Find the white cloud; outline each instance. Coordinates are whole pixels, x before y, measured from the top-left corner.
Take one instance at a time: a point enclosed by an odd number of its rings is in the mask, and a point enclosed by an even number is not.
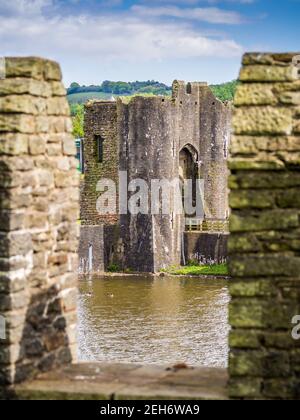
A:
[[[58,17],[47,19],[40,15],[34,19],[27,18],[23,16],[17,17],[0,17],[0,27],[1,49],[8,53],[49,55],[53,57],[60,55],[77,56],[80,63],[87,56],[99,56],[103,61],[115,59],[134,61],[144,61],[174,58],[182,58],[208,56],[215,56],[230,57],[239,55],[242,51],[241,47],[233,40],[212,39],[203,35],[197,30],[192,28],[185,24],[180,25],[171,23],[144,21],[138,18],[113,16],[100,16]]]
[[[150,7],[134,5],[131,10],[136,13],[142,16],[151,17],[171,17],[201,21],[217,24],[239,24],[243,22],[243,19],[239,13],[232,11],[228,11],[213,7],[203,8],[180,8],[175,6],[157,7]]]
[[[52,6],[54,1],[50,0],[12,0],[9,1],[5,0],[0,0],[0,15],[3,16],[29,15],[39,15],[45,7]]]
[[[216,34],[211,34],[203,32],[186,21],[174,22],[169,22],[157,17],[146,19],[135,12],[127,13],[95,14],[77,15],[59,14],[58,9],[52,8],[51,17],[45,15],[43,11],[45,6],[49,6],[48,0],[24,1],[19,0],[17,11],[23,10],[25,3],[31,3],[24,13],[11,12],[6,14],[0,13],[0,33],[1,45],[0,55],[37,55],[54,59],[61,62],[63,66],[68,63],[69,73],[97,73],[97,67],[100,73],[105,66],[107,72],[116,66],[129,65],[133,68],[144,65],[155,67],[155,63],[168,63],[168,60],[182,60],[197,59],[203,57],[215,57],[224,58],[239,57],[243,51],[242,47],[232,39],[227,39]],[[4,1],[0,0],[0,10],[3,10]]]

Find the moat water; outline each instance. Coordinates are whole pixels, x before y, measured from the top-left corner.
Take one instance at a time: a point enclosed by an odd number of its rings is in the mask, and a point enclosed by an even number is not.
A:
[[[79,310],[79,336],[80,360],[129,363],[160,364],[186,363],[192,365],[212,367],[226,367],[228,352],[228,312],[229,294],[226,280],[168,277],[150,279],[141,277],[118,277],[106,278],[96,277],[92,279],[83,279],[80,283]]]

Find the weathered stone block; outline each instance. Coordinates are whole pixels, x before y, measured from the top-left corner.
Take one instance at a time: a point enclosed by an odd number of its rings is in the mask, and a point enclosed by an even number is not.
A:
[[[300,133],[300,123],[299,121],[295,121],[293,128],[293,133],[299,135]]]
[[[262,212],[257,211],[257,212],[252,211],[244,212],[236,212],[231,215],[230,222],[230,232],[249,232],[253,231],[255,232],[271,230],[283,230],[291,228],[297,228],[299,225],[299,219],[297,211],[283,210],[266,210]]]
[[[15,113],[30,114],[34,115],[43,114],[46,112],[46,101],[42,98],[38,98],[27,95],[12,95],[8,96],[0,97],[0,108],[2,113]]]
[[[291,331],[288,331],[284,332],[264,332],[263,335],[263,341],[266,348],[281,349],[288,349],[286,350],[293,348],[296,344],[291,335]]]
[[[46,135],[48,132],[50,128],[50,123],[49,118],[48,118],[44,116],[36,116],[35,119],[35,133],[40,134],[38,133],[43,133]]]
[[[76,149],[74,139],[70,136],[69,138],[67,137],[66,136],[63,140],[63,151],[65,155],[70,156],[75,156],[76,153]]]
[[[58,63],[49,60],[45,61],[43,59],[43,73],[46,81],[60,81],[62,80],[62,76],[61,69]]]
[[[238,257],[231,257],[229,264],[230,274],[235,277],[261,277],[265,276],[267,277],[276,275],[277,276],[293,276],[295,272],[299,272],[300,268],[300,258],[292,256],[276,255],[264,255],[262,254],[258,256],[253,255]]]
[[[31,134],[35,132],[35,121],[34,117],[30,115],[14,114],[10,114],[6,115],[4,114],[0,114],[0,132],[14,132],[25,133]]]
[[[53,143],[49,143],[46,148],[48,156],[61,156],[62,151],[62,147],[61,144]]]
[[[50,83],[51,88],[53,97],[54,96],[60,96],[65,97],[67,92],[64,86],[61,82],[57,82],[54,81]]]
[[[263,374],[264,365],[264,361],[265,355],[263,351],[259,351],[253,350],[247,352],[245,351],[235,351],[230,352],[229,361],[229,371],[231,376],[238,377],[261,377]]]
[[[235,328],[230,331],[229,336],[229,344],[231,349],[257,349],[261,347],[262,332],[260,331],[253,330],[235,329]]]
[[[299,306],[298,302],[288,301],[283,303],[279,301],[276,306],[270,305],[269,313],[265,316],[268,316],[268,324],[270,329],[277,330],[287,330],[291,335],[291,321],[295,315],[299,313]]]
[[[292,189],[284,190],[279,193],[276,199],[277,205],[282,208],[295,208],[299,209],[300,207],[300,201],[299,190],[296,188],[290,188]]]
[[[294,136],[247,136],[233,136],[231,144],[231,151],[232,157],[237,156],[248,156],[253,159],[257,159],[257,156],[262,155],[258,152],[262,151],[265,152],[276,152],[280,151],[285,152],[300,152],[300,137]],[[265,155],[266,160],[269,161],[271,160],[272,156]]]
[[[45,82],[27,78],[7,78],[0,81],[0,96],[13,95],[21,95],[28,94],[33,96],[48,97],[51,95],[51,85]]]
[[[254,105],[275,105],[279,102],[277,98],[273,91],[274,85],[270,84],[257,84],[251,83],[253,84],[240,84],[237,89],[235,96],[234,101],[235,106]]]
[[[28,142],[29,138],[28,135],[25,135],[17,133],[14,134],[10,133],[1,133],[0,136],[0,155],[3,154],[7,155],[16,156],[28,153]]]
[[[292,371],[299,375],[300,371],[300,349],[296,349],[298,350],[292,350],[290,354],[290,366]],[[300,345],[299,341],[296,343],[299,343]],[[290,348],[292,347],[290,344]]]
[[[267,324],[265,318],[266,307],[266,303],[257,299],[234,299],[229,306],[229,321],[231,326],[237,328],[249,328],[247,329],[256,328],[266,328]]]
[[[18,58],[16,57],[9,57],[5,59],[6,69],[6,78],[16,77],[20,77],[31,78],[35,79],[42,80],[44,76],[44,69],[45,63],[42,59],[35,57]]]
[[[254,252],[252,253],[258,252],[262,252],[263,250],[263,246],[261,242],[260,242],[255,234],[244,234],[244,235],[232,233],[229,238],[228,243],[228,249],[231,254],[239,253]]]
[[[293,57],[299,55],[299,53],[295,52],[294,53],[290,52],[291,53],[248,53],[244,54],[243,59],[243,65],[251,65],[253,64],[264,65],[289,66],[290,66],[293,60]]]
[[[53,97],[48,99],[47,104],[47,111],[48,115],[52,115],[61,116],[61,115],[66,116],[70,116],[70,108],[67,101],[65,97]]]
[[[257,153],[257,151],[256,138],[255,138],[251,136],[232,136],[231,141],[230,150],[232,157],[236,155],[248,155],[252,156]]]
[[[263,360],[263,364],[264,376],[266,378],[277,378],[288,377],[291,373],[290,366],[289,353],[287,352],[274,350],[270,350],[265,356]]]
[[[240,74],[240,80],[244,82],[284,82],[295,81],[298,79],[298,75],[297,68],[291,64],[292,65],[287,66],[265,65],[249,65],[242,68]]]
[[[275,134],[291,135],[293,131],[293,110],[286,107],[276,107],[267,106],[263,107],[247,107],[247,112],[242,108],[236,108],[234,113],[233,126],[235,134],[258,135],[270,135],[268,134],[277,135]]]
[[[47,138],[41,135],[39,136],[30,136],[29,141],[29,151],[31,155],[41,155],[45,154],[46,150],[46,148]]]
[[[231,398],[258,398],[262,396],[261,392],[262,388],[262,379],[256,378],[236,378],[232,377],[229,383],[229,394]]]
[[[293,379],[282,379],[276,378],[278,379],[273,379],[265,381],[264,386],[263,394],[266,398],[275,399],[299,399],[300,395],[299,390],[299,383]]]
[[[264,279],[260,280],[255,280],[257,281],[251,280],[231,280],[229,288],[231,296],[236,297],[267,297],[276,296],[277,292],[276,288],[273,286],[271,281]]]
[[[283,189],[291,187],[300,187],[300,173],[296,172],[291,173],[287,172],[246,172],[241,173],[231,174],[229,178],[229,186],[231,189],[274,189],[272,188],[278,189],[282,188]]]
[[[232,191],[230,194],[229,203],[231,208],[236,209],[269,209],[275,207],[275,197],[273,193],[269,191],[245,190],[247,191]]]
[[[280,96],[279,98],[281,103],[283,103],[289,105],[300,105],[300,92],[283,92]]]
[[[260,157],[258,156],[255,161],[253,158],[247,160],[237,159],[231,159],[228,165],[230,170],[237,171],[251,171],[249,170],[258,171],[273,171],[277,170],[281,171],[285,169],[285,163],[281,161],[276,157],[271,156],[271,158],[266,161],[264,156]]]

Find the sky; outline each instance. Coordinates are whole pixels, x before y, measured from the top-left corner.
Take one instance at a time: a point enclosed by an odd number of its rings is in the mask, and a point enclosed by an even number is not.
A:
[[[84,85],[99,84],[104,80],[129,81],[154,79],[170,85],[174,79],[190,81],[206,81],[211,84],[225,82],[237,78],[242,55],[245,51],[300,51],[300,0],[84,0],[0,0],[0,56],[17,56],[36,55],[56,60],[61,64],[64,76],[64,81],[67,86],[74,81]]]

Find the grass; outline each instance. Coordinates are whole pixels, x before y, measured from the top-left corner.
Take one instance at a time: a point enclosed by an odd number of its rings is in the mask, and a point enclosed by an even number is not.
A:
[[[228,276],[229,274],[228,268],[227,264],[217,264],[213,265],[190,265],[182,267],[171,267],[167,269],[161,271],[172,275],[176,275],[199,276],[203,275],[220,276]]]
[[[116,264],[110,264],[108,268],[107,267],[107,272],[110,273],[120,273],[122,271],[118,265]]]

